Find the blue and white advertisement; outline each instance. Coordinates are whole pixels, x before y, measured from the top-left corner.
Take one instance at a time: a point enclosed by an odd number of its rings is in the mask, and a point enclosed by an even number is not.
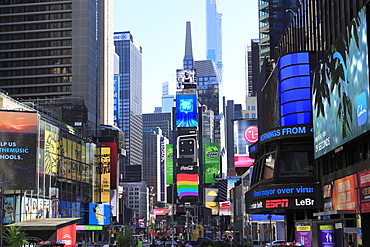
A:
[[[370,129],[369,74],[368,55],[367,19],[365,9],[363,9],[326,53],[322,61],[318,64],[313,72],[313,113],[314,133],[315,159],[340,146],[358,136],[364,133]]]

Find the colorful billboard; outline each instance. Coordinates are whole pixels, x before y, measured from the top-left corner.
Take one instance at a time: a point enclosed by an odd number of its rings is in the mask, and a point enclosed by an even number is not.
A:
[[[118,162],[117,149],[117,144],[115,143],[99,143],[99,146],[104,147],[110,147],[110,185],[111,189],[115,189],[118,188],[119,178],[119,170],[118,172],[119,166]]]
[[[36,153],[37,141],[36,139],[38,122],[37,113],[29,112],[20,112],[0,111],[0,181],[2,181],[4,190],[36,190]]]
[[[173,144],[166,144],[166,185],[174,184],[172,183],[174,182],[173,175],[173,166],[174,168],[173,161]]]
[[[253,189],[246,193],[246,212],[250,214],[270,212],[272,211],[281,210],[282,212],[287,211],[292,209],[297,210],[317,209],[321,208],[321,189],[319,188],[319,184],[296,184],[292,185],[274,185],[264,186],[263,188]]]
[[[176,97],[176,127],[198,127],[198,108],[197,95],[195,94],[177,94]]]
[[[101,204],[93,203],[89,203],[89,225],[109,225],[110,221],[110,205]]]
[[[154,214],[152,215],[167,215],[168,213],[168,209],[166,208],[162,208],[164,209],[153,209],[152,213]]]
[[[369,109],[370,105],[368,53],[367,21],[366,10],[362,9],[346,30],[336,41],[326,53],[322,60],[316,67],[313,72],[313,85],[312,89],[313,99],[314,143],[315,147],[315,159],[338,147],[369,130],[370,124]]]
[[[160,175],[159,173],[160,179],[160,199],[161,201],[165,201],[166,177],[166,168],[165,163],[166,159],[165,154],[166,156],[165,149],[165,139],[164,137],[160,137]]]
[[[57,235],[56,240],[59,241],[63,242],[64,246],[67,247],[72,247],[76,246],[76,224],[72,224],[72,225],[67,226],[57,229]]]
[[[100,166],[101,184],[101,202],[110,202],[110,164],[111,160],[110,147],[99,147],[100,151],[100,163],[99,168]]]
[[[204,188],[205,192],[205,200],[204,205],[205,203],[205,207],[211,209],[212,216],[213,215],[218,215],[219,213],[219,201],[218,192],[218,188]]]
[[[345,177],[334,181],[333,194],[333,206],[334,210],[356,210],[356,198],[357,178],[356,174],[351,174],[353,175],[347,176]]]
[[[191,88],[195,88],[196,86],[196,71],[193,69],[177,69],[177,89]]]
[[[359,188],[360,192],[359,192],[361,207],[361,211],[362,213],[366,213],[370,212],[370,171],[366,170],[368,171],[363,171],[358,173]]]
[[[199,183],[198,166],[192,164],[186,165],[188,164],[177,165],[177,172],[176,176],[177,190],[178,200],[181,202],[197,202],[199,194]]]
[[[249,167],[253,165],[255,159],[249,158],[249,146],[257,142],[258,140],[258,133],[257,120],[240,119],[234,121],[234,168],[241,167]]]
[[[216,142],[217,143],[204,143],[203,147],[204,153],[204,183],[217,183],[217,182],[214,178],[219,175],[220,175],[220,144]]]

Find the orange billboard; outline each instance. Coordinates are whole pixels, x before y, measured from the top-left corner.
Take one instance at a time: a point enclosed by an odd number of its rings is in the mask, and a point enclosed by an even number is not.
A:
[[[356,174],[352,174],[354,175],[347,176],[345,177],[334,181],[333,196],[333,204],[334,210],[356,210],[356,201],[357,197],[356,196],[357,178]]]

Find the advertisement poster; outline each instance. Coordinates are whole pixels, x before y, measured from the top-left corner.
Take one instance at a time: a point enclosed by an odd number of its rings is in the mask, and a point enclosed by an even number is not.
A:
[[[73,225],[66,226],[57,230],[57,241],[62,241],[64,245],[64,247],[71,247],[76,246],[76,224],[71,224]]]
[[[361,207],[361,212],[364,213],[370,212],[370,172],[368,169],[367,171],[363,171],[358,173],[359,183],[359,187],[360,193],[359,191]]]
[[[168,185],[173,184],[174,180],[173,179],[173,144],[166,144],[166,157],[165,161],[166,167],[166,185]]]
[[[219,213],[219,201],[218,192],[218,188],[205,188],[205,207],[211,209],[212,211],[211,210],[212,215],[218,215]]]
[[[2,181],[4,190],[36,190],[36,150],[37,144],[36,139],[38,122],[37,117],[37,113],[29,112],[16,112],[0,111],[0,181]]]
[[[336,242],[335,235],[334,225],[320,225],[319,227],[320,237],[321,247],[334,247],[336,246]]]
[[[370,101],[369,82],[367,22],[366,10],[364,7],[355,19],[351,22],[351,28],[346,28],[344,33],[336,39],[336,41],[326,53],[321,61],[312,72],[313,84],[312,91],[313,105],[314,138],[315,152],[315,159],[340,146],[358,136],[364,133],[370,129]]]
[[[110,163],[111,159],[110,154],[110,147],[100,147],[101,153],[100,159],[101,179],[101,202],[110,202]]]
[[[108,225],[110,221],[110,210],[109,205],[99,204],[94,203],[90,203],[89,206],[89,224],[92,225]]]
[[[179,94],[177,95],[176,96],[176,127],[198,127],[198,106],[197,95],[193,94]]]
[[[255,159],[249,158],[249,146],[257,142],[258,140],[258,133],[257,120],[240,119],[234,121],[234,164],[235,168],[240,167],[249,167],[253,165]]]
[[[199,191],[199,182],[198,167],[195,165],[179,165],[177,168],[176,180],[177,184],[177,193],[179,201],[193,202],[197,202],[198,201]]]
[[[333,196],[333,204],[334,210],[356,210],[356,194],[357,180],[356,173],[352,175],[348,176],[334,181]]]
[[[312,247],[311,240],[311,226],[297,226],[296,229],[296,241],[301,243],[306,247]]]
[[[204,175],[204,183],[217,183],[217,182],[214,178],[220,175],[220,154],[219,147],[220,149],[219,143],[215,142],[217,143],[204,143],[204,170],[205,168]]]

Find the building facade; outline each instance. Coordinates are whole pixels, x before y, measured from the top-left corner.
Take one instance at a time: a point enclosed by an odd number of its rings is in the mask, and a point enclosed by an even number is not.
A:
[[[121,164],[121,171],[125,171],[123,166],[132,165],[142,165],[142,48],[130,32],[114,32],[114,39],[115,51],[119,58],[119,77],[118,88],[119,100],[117,114],[119,119],[119,123],[118,127],[124,132],[124,146],[127,151],[126,157]]]
[[[114,51],[111,44],[113,40],[112,29],[113,24],[112,19],[113,1],[109,0],[103,1],[86,1],[78,0],[77,2],[65,1],[46,1],[42,2],[34,1],[2,1],[0,5],[1,39],[0,48],[1,52],[0,83],[0,88],[6,91],[13,98],[24,101],[35,99],[49,99],[65,97],[82,97],[87,108],[87,129],[91,132],[87,133],[95,136],[102,118],[107,125],[112,119],[113,105],[105,101],[109,97],[104,97],[101,102],[101,92],[112,93],[112,65],[109,61]],[[103,111],[108,115],[100,116]],[[104,110],[100,108],[104,105]]]
[[[206,42],[207,56],[207,60],[210,60],[214,61],[220,75],[221,80],[222,78],[223,65],[222,60],[222,14],[218,12],[218,0],[206,0]]]

